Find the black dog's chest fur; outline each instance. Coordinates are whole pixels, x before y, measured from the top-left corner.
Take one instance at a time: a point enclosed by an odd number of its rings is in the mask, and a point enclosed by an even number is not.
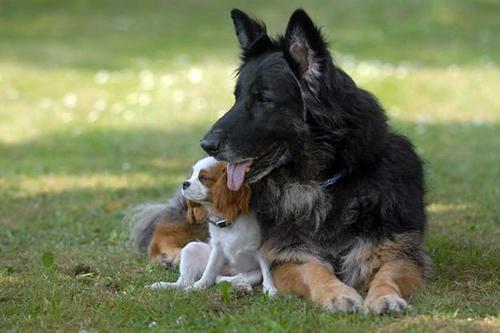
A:
[[[376,244],[394,239],[399,235],[407,233],[422,233],[425,225],[424,204],[422,198],[423,188],[421,164],[411,145],[406,138],[391,134],[381,157],[372,167],[344,177],[329,189],[322,189],[316,181],[306,182],[287,177],[286,165],[253,186],[254,198],[252,205],[263,228],[264,248],[277,263],[292,260],[300,261],[315,257],[331,265],[341,279],[346,272],[341,271],[346,259],[360,241]],[[291,207],[285,202],[293,198],[298,204]],[[286,193],[291,190],[293,194]],[[316,194],[322,192],[323,196]]]

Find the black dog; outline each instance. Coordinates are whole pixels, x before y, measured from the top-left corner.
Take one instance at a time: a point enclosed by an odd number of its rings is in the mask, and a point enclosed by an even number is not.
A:
[[[369,288],[364,304],[369,309],[378,313],[403,310],[407,305],[405,300],[415,288],[423,283],[428,272],[429,260],[423,248],[423,236],[426,223],[422,163],[407,138],[389,131],[384,111],[373,95],[357,86],[349,76],[334,64],[321,33],[303,10],[294,11],[284,35],[274,39],[268,36],[264,25],[237,9],[231,12],[242,53],[242,59],[235,91],[235,105],[211,128],[200,144],[209,155],[228,162],[228,186],[235,191],[245,182],[251,185],[254,194],[252,205],[263,225],[266,255],[275,263],[274,278],[279,290],[307,297],[333,311],[358,311],[363,309],[363,299],[354,288]]]

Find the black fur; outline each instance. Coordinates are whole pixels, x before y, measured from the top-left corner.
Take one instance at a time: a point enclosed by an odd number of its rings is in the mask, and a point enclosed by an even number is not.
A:
[[[423,267],[427,264],[423,249],[423,235],[426,223],[422,163],[408,139],[391,131],[388,127],[384,110],[374,96],[357,86],[349,76],[334,64],[320,31],[303,10],[297,10],[291,17],[285,34],[275,39],[268,38],[264,25],[235,9],[232,14],[242,52],[242,62],[235,91],[236,103],[224,116],[215,123],[204,139],[215,147],[207,152],[219,159],[235,163],[249,159],[255,160],[245,179],[253,188],[253,207],[263,225],[266,248],[276,253],[275,260],[280,261],[312,256],[330,264],[340,273],[344,258],[360,241],[376,244],[406,234],[411,235],[411,246],[402,247],[401,257],[409,258]],[[347,174],[326,191],[319,186],[320,182],[343,170]]]

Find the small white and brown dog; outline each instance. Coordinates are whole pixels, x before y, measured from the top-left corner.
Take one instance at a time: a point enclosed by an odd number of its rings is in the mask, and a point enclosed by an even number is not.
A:
[[[245,185],[241,186],[238,191],[230,191],[227,173],[226,163],[218,161],[211,157],[207,157],[194,164],[192,171],[192,176],[183,183],[182,194],[188,200],[204,207],[207,212],[207,220],[209,224],[210,240],[209,244],[197,241],[187,244],[182,250],[180,256],[180,278],[175,282],[158,282],[152,285],[152,289],[174,288],[197,289],[208,287],[216,283],[226,281],[237,287],[250,289],[262,282],[264,292],[274,296],[277,291],[273,283],[268,262],[264,259],[259,250],[262,242],[261,229],[255,215],[249,208],[251,194],[249,186]]]

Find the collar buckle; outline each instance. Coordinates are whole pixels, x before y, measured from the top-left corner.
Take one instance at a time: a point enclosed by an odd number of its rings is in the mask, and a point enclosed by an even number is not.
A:
[[[341,178],[345,176],[346,172],[345,170],[334,175],[333,177],[326,180],[322,182],[320,182],[320,186],[324,189],[326,189],[331,186],[338,182]]]
[[[209,223],[210,223],[215,226],[221,228],[225,228],[230,226],[232,224],[226,219],[222,219],[216,216],[215,216],[208,218]]]

